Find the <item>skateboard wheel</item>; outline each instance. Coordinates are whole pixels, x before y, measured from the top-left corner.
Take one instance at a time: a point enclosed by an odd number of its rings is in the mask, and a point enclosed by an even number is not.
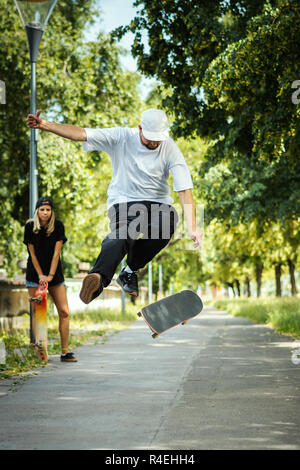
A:
[[[160,335],[156,333],[153,333],[152,335],[152,339],[153,337],[154,339],[158,337]]]
[[[183,325],[184,325],[188,323],[188,320],[186,320],[181,323]]]
[[[140,312],[139,313],[138,311],[137,316],[141,317],[142,316]]]

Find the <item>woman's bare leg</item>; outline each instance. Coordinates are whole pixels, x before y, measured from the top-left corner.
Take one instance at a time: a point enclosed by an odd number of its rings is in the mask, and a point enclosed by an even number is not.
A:
[[[69,310],[67,298],[65,285],[59,285],[57,286],[49,286],[49,292],[57,309],[59,317],[59,329],[61,341],[61,345],[62,353],[64,354],[68,352],[69,330]]]

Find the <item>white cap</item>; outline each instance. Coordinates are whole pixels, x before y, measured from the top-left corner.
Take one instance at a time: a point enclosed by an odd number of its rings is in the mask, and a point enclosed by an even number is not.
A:
[[[151,141],[162,141],[166,140],[169,136],[168,128],[169,126],[168,119],[165,112],[161,110],[157,109],[148,109],[142,113],[141,118],[140,126],[142,127],[142,131],[145,138]]]

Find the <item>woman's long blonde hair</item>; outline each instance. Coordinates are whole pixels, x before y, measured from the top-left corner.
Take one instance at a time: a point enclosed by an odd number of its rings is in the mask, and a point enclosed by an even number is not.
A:
[[[46,233],[49,237],[54,230],[55,226],[55,214],[53,208],[51,208],[51,216],[49,221],[46,227]],[[38,214],[38,210],[37,208],[34,215],[33,221],[33,232],[36,234],[40,231],[41,227],[39,218]]]

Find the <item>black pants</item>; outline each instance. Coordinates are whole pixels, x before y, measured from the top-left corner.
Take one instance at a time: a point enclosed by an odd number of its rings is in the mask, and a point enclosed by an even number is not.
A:
[[[178,215],[173,206],[146,201],[116,204],[108,210],[111,232],[102,240],[101,251],[91,272],[99,273],[102,277],[105,288],[110,282],[118,266],[127,253],[127,263],[131,270],[136,271],[144,266],[149,262],[167,245],[175,231],[178,220]]]

